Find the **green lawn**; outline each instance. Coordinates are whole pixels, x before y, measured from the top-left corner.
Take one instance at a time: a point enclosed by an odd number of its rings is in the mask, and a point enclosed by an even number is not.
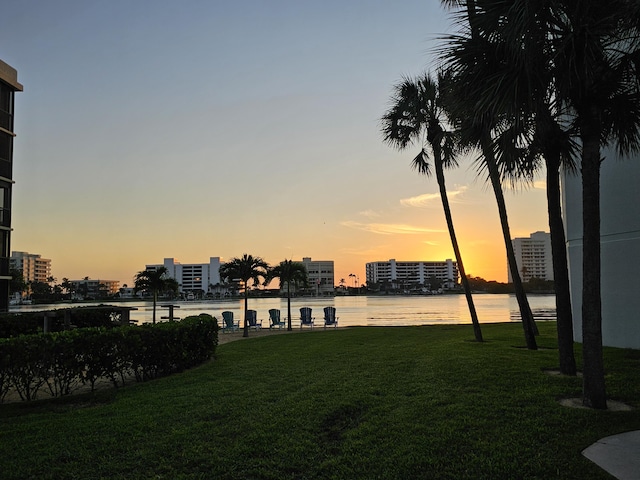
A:
[[[539,351],[525,350],[521,324],[482,325],[485,343],[473,342],[472,326],[454,326],[354,328],[247,339],[219,346],[216,359],[188,372],[91,396],[84,395],[24,404],[0,404],[0,477],[4,479],[181,478],[222,479],[441,479],[516,479],[535,478],[598,479],[611,478],[579,453],[600,437],[640,428],[640,350],[605,349],[608,396],[635,407],[631,412],[594,411],[560,406],[558,398],[580,396],[581,379],[549,375],[545,370],[556,368],[555,323],[540,323]]]

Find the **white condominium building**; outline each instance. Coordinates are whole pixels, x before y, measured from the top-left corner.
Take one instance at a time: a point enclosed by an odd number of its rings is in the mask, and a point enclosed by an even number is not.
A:
[[[120,292],[119,280],[113,280],[91,279],[87,278],[78,280],[69,280],[77,294],[80,293],[80,298],[90,297],[94,297],[102,292],[106,292],[109,295],[114,295]]]
[[[550,234],[542,231],[532,233],[529,238],[518,238],[512,239],[518,270],[521,276],[523,282],[528,282],[531,278],[536,278],[544,280],[554,280]],[[510,284],[513,280],[511,274],[508,268],[508,280]]]
[[[40,254],[31,254],[26,252],[16,251],[12,251],[10,259],[11,268],[13,268],[21,271],[25,282],[37,282],[48,283],[48,280],[51,276],[51,260],[42,258]]]
[[[162,266],[166,267],[168,272],[169,277],[175,279],[179,285],[179,291],[182,293],[192,293],[196,294],[209,292],[211,286],[217,285],[221,283],[219,272],[221,264],[220,257],[210,257],[209,263],[197,264],[182,264],[178,262],[173,258],[165,258],[163,264],[153,265],[146,265],[146,270],[154,270]]]
[[[308,274],[309,289],[313,293],[320,296],[323,295],[332,295],[334,292],[334,262],[329,260],[314,261],[309,257],[304,257],[301,263],[305,266]]]
[[[445,288],[452,288],[457,284],[459,274],[457,266],[457,262],[447,259],[443,261],[397,261],[393,258],[387,261],[370,262],[366,264],[366,279],[368,283],[391,282],[404,282],[415,285],[419,284],[426,285],[433,276],[442,281]]]

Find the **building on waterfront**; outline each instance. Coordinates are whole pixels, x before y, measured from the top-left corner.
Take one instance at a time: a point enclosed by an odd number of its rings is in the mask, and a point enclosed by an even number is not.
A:
[[[23,86],[17,81],[17,71],[13,68],[0,60],[0,312],[6,312],[9,308],[9,297],[11,277],[10,272],[11,230],[11,224],[13,172],[13,141],[15,136],[14,129],[14,94],[23,90]]]
[[[302,262],[307,271],[308,277],[309,289],[311,294],[319,296],[332,295],[334,294],[334,280],[335,276],[334,271],[334,261],[330,260],[313,260],[309,257],[303,257]]]
[[[177,261],[173,258],[165,258],[163,264],[146,265],[147,270],[155,270],[160,267],[164,266],[167,270],[169,277],[174,279],[179,285],[179,292],[187,296],[191,295],[200,298],[220,285],[221,281],[219,271],[221,264],[220,257],[210,257],[209,263],[195,264],[183,264]]]
[[[78,299],[97,298],[104,298],[107,296],[113,296],[120,293],[120,282],[116,280],[91,279],[87,277],[79,280],[69,280],[73,290]]]
[[[51,276],[51,260],[49,259],[42,258],[40,254],[31,254],[27,252],[15,251],[11,252],[10,263],[12,269],[21,270],[24,282],[37,282],[48,283]]]
[[[423,286],[428,285],[433,276],[442,283],[443,288],[453,288],[457,285],[459,275],[457,262],[447,259],[443,261],[396,261],[395,259],[366,263],[366,280],[368,285],[386,283],[398,285],[394,288],[401,288],[405,289],[418,286]]]
[[[550,233],[538,231],[533,233],[528,237],[518,238],[512,239],[517,265],[522,281],[527,282],[533,278],[550,281],[554,280]],[[513,283],[513,278],[508,268],[508,282]]]
[[[603,150],[600,185],[601,191],[600,203],[601,209],[601,289],[602,311],[602,339],[604,345],[609,346],[640,349],[640,323],[637,316],[640,311],[640,296],[637,291],[637,267],[640,263],[640,194],[636,184],[640,175],[640,156],[636,154],[633,158],[619,159],[614,150]],[[567,174],[563,177],[563,213],[565,217],[574,329],[574,337],[578,342],[582,340],[582,188],[580,176]]]

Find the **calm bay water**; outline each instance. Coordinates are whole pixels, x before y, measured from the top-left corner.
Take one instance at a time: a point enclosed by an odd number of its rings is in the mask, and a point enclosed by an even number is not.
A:
[[[465,295],[436,295],[434,296],[341,296],[325,298],[300,298],[292,299],[292,322],[294,327],[299,326],[299,308],[311,306],[317,325],[323,325],[323,306],[336,306],[339,327],[350,326],[404,326],[438,324],[471,324]],[[515,295],[492,294],[477,294],[473,296],[480,323],[521,321]],[[175,316],[181,318],[207,312],[221,321],[221,312],[227,310],[233,311],[235,319],[242,319],[244,303],[242,299],[219,301],[190,301],[176,302]],[[272,308],[280,309],[282,318],[286,318],[287,300],[279,298],[249,298],[249,308],[258,311],[258,319],[262,319],[264,328],[269,326],[268,310]],[[541,320],[556,319],[555,295],[529,295],[529,302],[535,318]],[[150,322],[152,318],[152,302],[139,301],[118,304],[138,309],[131,312],[131,319],[141,323]],[[12,306],[9,311],[44,310],[49,306]],[[157,319],[168,314],[168,309],[160,307],[170,302],[158,302]],[[54,309],[80,306],[78,304],[55,304]]]

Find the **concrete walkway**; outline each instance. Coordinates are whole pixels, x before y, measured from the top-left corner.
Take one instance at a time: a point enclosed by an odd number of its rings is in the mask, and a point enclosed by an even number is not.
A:
[[[584,450],[582,454],[619,480],[640,480],[640,430],[638,431],[633,431],[611,436],[601,439]]]

